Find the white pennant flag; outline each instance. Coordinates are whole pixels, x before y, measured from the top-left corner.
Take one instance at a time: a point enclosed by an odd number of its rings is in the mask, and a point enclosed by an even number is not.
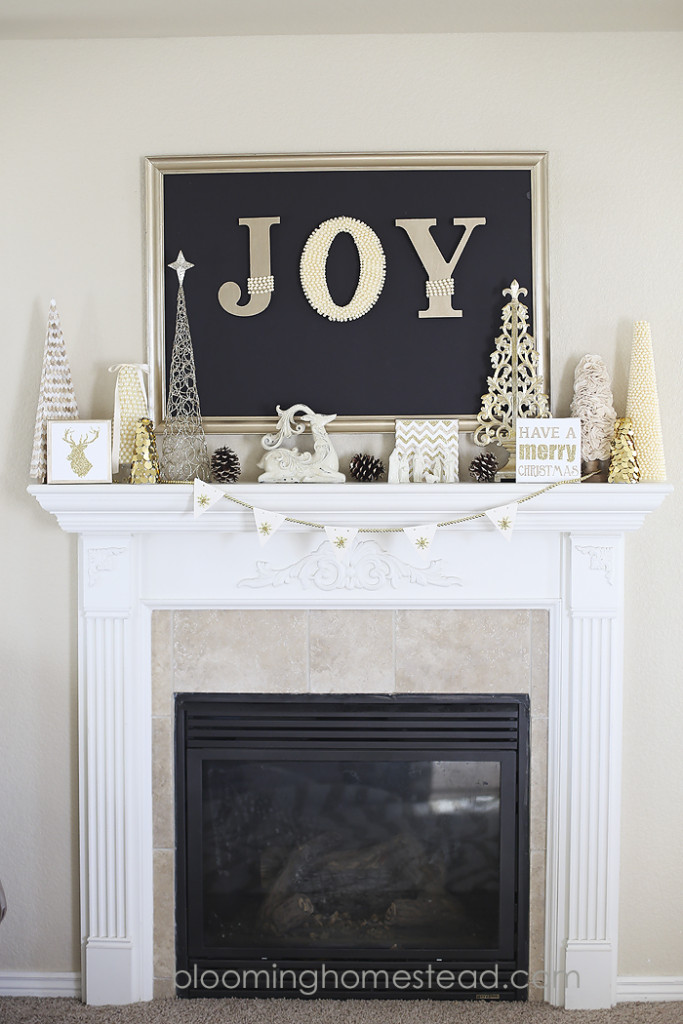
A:
[[[196,477],[194,483],[194,500],[193,504],[194,518],[198,518],[225,496],[222,489],[208,484]]]
[[[285,520],[286,516],[282,514],[254,507],[252,510],[254,515],[256,530],[259,542],[263,548]]]
[[[437,528],[437,523],[432,523],[409,527],[404,527],[403,531],[417,553],[421,556],[424,561],[428,560],[429,553]]]
[[[343,562],[347,561],[355,538],[358,532],[357,528],[326,526],[325,529],[328,539],[332,545],[335,556],[339,562]]]
[[[484,514],[488,517],[509,543],[513,532],[517,508],[517,503],[513,503],[486,510]]]

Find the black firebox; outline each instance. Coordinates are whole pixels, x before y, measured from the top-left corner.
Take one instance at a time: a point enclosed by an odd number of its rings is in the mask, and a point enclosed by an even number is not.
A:
[[[189,694],[176,696],[176,989],[179,996],[278,996],[352,998],[462,998],[525,999],[528,964],[529,788],[529,704],[527,695],[238,696]]]

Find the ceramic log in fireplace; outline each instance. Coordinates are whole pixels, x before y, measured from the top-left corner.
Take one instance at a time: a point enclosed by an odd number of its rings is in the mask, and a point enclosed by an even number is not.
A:
[[[528,953],[528,698],[460,696],[286,697],[198,695],[178,695],[176,704],[177,814],[177,987],[178,995],[327,995],[333,997],[524,998]]]

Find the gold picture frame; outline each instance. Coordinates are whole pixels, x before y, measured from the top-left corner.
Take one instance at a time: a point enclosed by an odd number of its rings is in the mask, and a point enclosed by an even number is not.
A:
[[[379,174],[377,193],[391,189],[402,172],[411,172],[410,177],[404,176],[399,180],[421,182],[423,196],[425,181],[447,182],[443,172],[461,174],[453,182],[465,181],[460,172],[472,172],[468,179],[486,195],[486,181],[508,181],[508,175],[491,176],[491,172],[524,172],[528,179],[529,237],[519,243],[533,279],[524,283],[531,292],[532,329],[539,353],[539,367],[547,393],[550,389],[547,205],[547,153],[528,152],[344,154],[200,156],[159,156],[146,158],[147,296],[147,326],[150,414],[157,425],[161,423],[165,413],[167,365],[170,340],[172,304],[175,300],[174,275],[166,266],[178,254],[169,248],[172,243],[171,218],[178,214],[173,208],[169,193],[192,182],[195,196],[224,187],[226,199],[221,198],[220,209],[205,218],[212,231],[236,230],[240,216],[256,216],[253,210],[231,209],[229,218],[225,216],[231,192],[237,184],[242,185],[247,179],[237,182],[236,175],[251,176],[254,182],[266,181],[259,176],[266,173],[274,188],[285,180],[269,176],[305,174],[306,192],[320,190],[328,180],[320,176],[332,173],[348,175]],[[213,408],[221,403],[214,400],[207,414],[204,406],[200,368],[204,347],[212,353],[226,346],[215,342],[215,330],[193,332],[204,427],[210,433],[262,433],[272,430],[275,419],[275,405],[297,400],[312,401],[315,407],[339,413],[331,428],[337,431],[356,432],[393,432],[396,419],[459,419],[461,430],[474,430],[478,408],[474,407],[474,389],[471,385],[467,400],[471,408],[456,408],[382,408],[344,413],[343,396],[335,403],[335,392],[329,390],[329,354],[339,364],[343,343],[338,339],[350,336],[349,331],[340,333],[339,325],[319,317],[309,307],[306,312],[316,321],[311,330],[316,333],[309,344],[325,353],[325,368],[320,371],[320,382],[328,389],[322,397],[315,378],[303,383],[300,391],[292,396],[294,385],[285,386],[282,393],[274,389],[272,381],[263,383],[273,410],[272,416],[263,408],[250,413],[231,411],[229,394],[225,400],[226,409]],[[283,341],[283,324],[254,317],[259,323],[259,345],[265,347],[259,356],[259,367],[244,370],[242,379],[257,388],[255,377],[274,364],[274,374],[280,379],[278,359],[282,360],[282,352],[294,344],[294,337]],[[480,329],[476,337],[477,380],[481,380],[481,394],[485,391],[501,298],[498,293],[515,274],[511,271],[506,281],[502,275],[484,285],[490,292],[490,328]],[[385,361],[393,357],[398,364],[406,362],[406,350],[401,351],[403,328],[415,332],[417,321],[404,319],[391,329],[378,329],[376,337],[388,347]],[[192,270],[185,282],[190,322],[199,314],[193,287],[198,271]],[[436,359],[435,381],[447,375],[458,379],[459,357],[457,352],[448,366]],[[411,273],[422,270],[405,236],[400,232],[403,242],[401,260],[412,260]],[[411,387],[419,381],[425,393],[429,385],[408,365],[402,370]],[[231,351],[231,369],[238,379],[240,374],[239,345],[237,341]],[[206,260],[202,264],[189,246],[183,250],[187,259],[206,270]],[[412,215],[413,205],[424,220],[430,204],[422,203],[408,204]],[[231,338],[247,321],[241,318],[229,324]],[[212,369],[203,373],[211,385],[222,376]],[[274,214],[269,198],[257,213]],[[423,347],[412,340],[405,343],[408,351],[417,351]],[[381,396],[382,373],[374,371],[374,380]],[[283,293],[276,290],[282,277],[275,269],[276,293],[278,301]],[[485,223],[486,211],[475,210]],[[198,187],[204,182],[198,176],[207,176],[206,188]],[[396,224],[404,211],[396,209]],[[384,396],[377,404],[390,402],[390,397]],[[387,235],[385,215],[382,239]],[[470,352],[472,345],[468,343],[461,348]],[[355,211],[343,209],[336,212],[351,214]],[[504,241],[514,246],[516,237]],[[496,225],[506,219],[498,214]],[[415,401],[421,402],[425,396],[416,395]],[[318,220],[313,215],[312,226],[317,226]],[[388,264],[387,281],[393,269]],[[334,181],[352,182],[350,177]],[[455,204],[454,215],[462,213]],[[424,172],[436,177],[424,178]],[[373,310],[374,322],[380,322]],[[181,232],[179,248],[183,248]]]

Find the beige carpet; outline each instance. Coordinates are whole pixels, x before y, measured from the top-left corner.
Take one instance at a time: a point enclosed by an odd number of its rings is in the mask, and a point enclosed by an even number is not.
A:
[[[622,1004],[609,1011],[565,1011],[534,1003],[485,1004],[470,1002],[383,1001],[373,1002],[351,1001],[257,1000],[222,999],[212,1000],[163,1000],[124,1007],[86,1007],[73,999],[0,998],[0,1024],[218,1024],[222,1022],[229,1024],[528,1024],[683,1024],[683,1003],[636,1003]]]

